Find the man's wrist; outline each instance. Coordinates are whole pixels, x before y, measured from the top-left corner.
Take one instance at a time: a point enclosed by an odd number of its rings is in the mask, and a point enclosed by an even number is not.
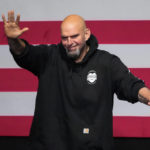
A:
[[[139,94],[138,97],[138,98],[141,103],[148,104],[149,100],[144,97],[143,96]]]
[[[138,97],[138,98],[140,102],[148,105],[148,104],[150,101],[150,91],[147,87],[143,87],[143,88],[139,90]]]
[[[10,48],[13,52],[14,53],[17,55],[20,55],[24,50],[26,45],[25,42],[18,38],[13,38],[15,39],[11,38],[6,38],[8,39],[8,43]]]

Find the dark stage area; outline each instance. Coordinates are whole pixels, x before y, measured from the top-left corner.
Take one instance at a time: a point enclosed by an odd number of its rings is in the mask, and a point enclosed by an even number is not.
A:
[[[115,148],[115,150],[149,150],[150,148],[150,138],[114,138]],[[18,150],[27,150],[28,137],[0,137],[0,150],[11,150],[9,149]]]

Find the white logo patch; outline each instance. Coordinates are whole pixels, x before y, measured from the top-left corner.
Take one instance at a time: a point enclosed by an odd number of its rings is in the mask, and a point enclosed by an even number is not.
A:
[[[90,84],[95,84],[97,79],[97,76],[96,71],[92,70],[88,72],[87,78],[87,82]]]
[[[83,134],[89,134],[89,128],[84,128],[83,130]]]

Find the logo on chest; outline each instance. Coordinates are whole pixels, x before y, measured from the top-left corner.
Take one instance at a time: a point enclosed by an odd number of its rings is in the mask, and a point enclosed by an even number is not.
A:
[[[90,70],[87,75],[87,82],[90,84],[95,84],[97,80],[97,75],[96,71],[92,70]]]

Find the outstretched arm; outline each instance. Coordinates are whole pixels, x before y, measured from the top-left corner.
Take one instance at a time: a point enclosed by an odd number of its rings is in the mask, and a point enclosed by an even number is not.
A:
[[[24,51],[25,45],[24,40],[23,42],[20,38],[19,40],[19,36],[23,34],[25,32],[29,30],[30,29],[26,28],[20,29],[19,25],[20,19],[20,15],[18,14],[16,18],[16,19],[15,21],[14,11],[9,11],[8,14],[8,22],[6,19],[4,15],[5,14],[2,14],[2,18],[4,23],[4,30],[8,40],[8,43],[13,52],[18,55],[22,53]]]
[[[138,95],[139,101],[150,106],[150,89],[146,88],[148,87],[144,87],[140,89]]]

